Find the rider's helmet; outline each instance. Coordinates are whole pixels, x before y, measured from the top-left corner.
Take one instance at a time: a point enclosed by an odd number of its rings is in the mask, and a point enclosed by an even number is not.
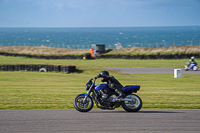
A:
[[[193,56],[192,55],[191,60],[194,61],[195,57]]]
[[[105,82],[105,77],[109,76],[109,72],[104,70],[105,71],[100,72],[99,75],[100,78],[102,82]]]

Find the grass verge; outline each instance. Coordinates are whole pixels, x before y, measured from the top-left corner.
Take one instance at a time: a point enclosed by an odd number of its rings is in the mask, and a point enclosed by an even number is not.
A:
[[[22,57],[20,57],[0,56],[0,64],[38,64],[63,65],[73,65],[77,66],[94,67],[134,67],[141,68],[139,67],[146,68],[183,68],[184,64],[190,60],[188,59],[170,60],[159,59],[153,60],[142,60],[138,59],[133,60],[125,59],[104,59],[84,60],[80,59],[68,60],[53,60],[37,59]],[[195,59],[197,63],[200,62],[200,59]]]
[[[89,78],[96,76],[98,70],[94,70],[96,71],[91,72],[79,74],[75,73],[71,74],[51,73],[27,72],[0,72],[0,109],[61,109],[69,109],[73,108],[73,100],[78,94],[82,93],[86,93],[85,88],[85,84]],[[161,74],[124,74],[111,71],[110,73],[114,75],[123,85],[137,84],[141,85],[141,89],[137,94],[143,99],[143,108],[161,108],[196,109],[200,109],[200,101],[199,97],[200,93],[199,75],[182,75],[182,77],[177,79],[173,79],[173,75],[167,74],[159,75]],[[100,83],[99,79],[96,83]]]
[[[103,59],[99,60],[52,60],[34,59],[30,59],[22,57],[8,57],[0,56],[0,64],[46,64],[57,65],[76,65],[78,70],[82,70],[82,73],[73,73],[69,74],[55,73],[54,72],[50,73],[28,72],[16,71],[12,72],[4,71],[0,71],[0,109],[4,110],[9,109],[69,109],[73,108],[73,100],[75,96],[81,93],[85,93],[85,84],[89,78],[95,77],[102,69],[97,67],[167,67],[179,67],[183,65],[187,60],[126,60],[122,59],[118,60],[107,60]],[[196,109],[200,109],[200,101],[199,97],[200,93],[200,82],[199,84],[200,75],[184,75],[180,78],[175,79],[172,74],[128,74],[111,71],[110,70],[110,74],[113,75],[124,85],[136,84],[141,85],[141,89],[137,94],[143,99],[143,108],[157,108]],[[98,79],[97,84],[101,83]]]
[[[155,55],[159,53],[160,54],[184,54],[199,53],[200,51],[200,46],[196,45],[192,45],[194,46],[180,46],[162,47],[134,47],[130,48],[114,49],[106,49],[106,54],[112,54],[116,55],[120,54],[125,55],[138,55],[136,54],[143,55]],[[14,53],[21,54],[42,55],[47,55],[45,56],[52,55],[58,55],[56,56],[65,55],[83,55],[87,53],[90,53],[89,49],[76,49],[58,48],[48,47],[44,46],[38,47],[18,46],[6,46],[2,47],[1,45],[0,50],[0,52]]]

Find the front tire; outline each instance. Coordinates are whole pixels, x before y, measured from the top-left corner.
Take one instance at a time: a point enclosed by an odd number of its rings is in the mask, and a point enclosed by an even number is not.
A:
[[[74,99],[73,104],[76,110],[82,112],[86,112],[90,111],[93,107],[94,103],[93,105],[93,101],[91,97],[87,97],[86,101],[87,102],[83,103],[85,96],[86,95],[79,95]]]
[[[140,97],[134,94],[129,94],[131,95],[128,95],[124,98],[132,99],[132,101],[126,101],[122,102],[122,105],[123,109],[127,111],[128,112],[138,112],[142,107],[142,101]]]
[[[189,69],[186,65],[184,68],[185,71],[188,71]]]

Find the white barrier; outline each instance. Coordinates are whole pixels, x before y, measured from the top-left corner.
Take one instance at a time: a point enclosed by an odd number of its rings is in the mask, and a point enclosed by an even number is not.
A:
[[[181,76],[181,69],[174,69],[174,78],[180,78]]]

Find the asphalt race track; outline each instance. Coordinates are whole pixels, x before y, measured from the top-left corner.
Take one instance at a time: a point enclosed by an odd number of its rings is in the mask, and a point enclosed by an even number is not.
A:
[[[102,132],[111,133],[121,132],[126,133],[133,133],[131,132],[141,133],[145,132],[154,133],[200,133],[200,110],[196,109],[141,109],[139,112],[129,113],[123,110],[124,109],[108,110],[94,109],[89,112],[85,113],[79,112],[73,109],[64,109],[52,110],[49,109],[45,110],[0,110],[0,132],[3,133],[58,133],[98,133]]]
[[[178,69],[176,68],[124,68],[120,67],[122,68],[118,67],[102,67],[109,70],[112,70],[125,73],[129,73],[142,74],[174,74],[174,69]],[[200,75],[200,71],[199,70],[197,71],[191,71],[193,70],[185,71],[182,67],[181,72],[181,74],[196,74]]]

